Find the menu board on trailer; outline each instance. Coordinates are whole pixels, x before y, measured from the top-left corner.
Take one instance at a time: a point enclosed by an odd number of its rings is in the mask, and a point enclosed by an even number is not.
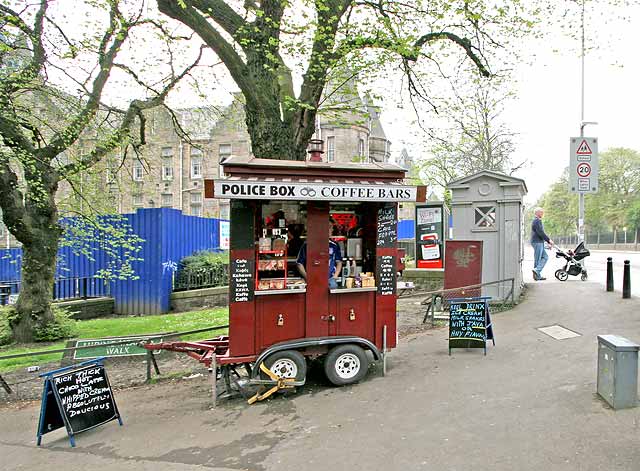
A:
[[[255,263],[253,260],[243,259],[232,259],[230,266],[230,303],[253,301],[254,297],[255,281]]]
[[[376,269],[378,293],[383,296],[388,295],[394,295],[396,292],[396,256],[388,255],[377,256],[377,264]]]
[[[397,205],[393,203],[383,205],[379,208],[377,218],[377,247],[382,248],[390,248],[394,247],[397,240]]]

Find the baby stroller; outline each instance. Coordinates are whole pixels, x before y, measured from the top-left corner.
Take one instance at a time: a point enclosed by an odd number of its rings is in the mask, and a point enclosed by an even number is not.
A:
[[[560,281],[566,281],[569,275],[576,276],[581,275],[581,280],[586,281],[588,277],[587,270],[577,262],[591,255],[589,251],[584,245],[582,241],[573,251],[571,250],[564,251],[556,246],[556,258],[564,258],[566,262],[563,268],[556,270],[555,277]]]

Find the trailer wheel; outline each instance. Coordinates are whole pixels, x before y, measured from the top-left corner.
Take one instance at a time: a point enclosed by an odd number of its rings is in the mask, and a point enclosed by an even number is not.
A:
[[[306,378],[307,367],[305,358],[301,353],[295,350],[286,350],[273,353],[274,354],[268,356],[264,361],[265,366],[280,377],[285,378],[294,378],[298,381],[302,381]],[[261,371],[261,375],[265,375]]]
[[[336,386],[340,386],[355,383],[359,381],[366,375],[369,364],[369,360],[365,352],[361,347],[351,344],[336,346],[328,354],[325,359],[324,366],[325,373],[330,382]]]

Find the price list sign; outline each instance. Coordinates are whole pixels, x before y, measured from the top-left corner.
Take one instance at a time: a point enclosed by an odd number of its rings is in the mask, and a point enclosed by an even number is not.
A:
[[[38,430],[38,445],[40,445],[42,435],[62,427],[66,427],[72,446],[76,446],[73,435],[100,426],[116,419],[122,424],[104,366],[98,362],[85,367],[72,369],[65,368],[57,371],[69,370],[60,373],[47,375],[45,381],[43,399]]]
[[[489,339],[493,340],[493,334],[487,301],[470,299],[463,301],[452,300],[450,304],[449,339],[449,355],[452,348],[483,348],[486,355],[486,341]]]
[[[377,223],[377,247],[384,248],[393,248],[397,240],[397,206],[394,202],[394,204],[385,205],[378,210]]]
[[[396,256],[383,255],[377,257],[377,280],[378,294],[385,296],[386,295],[394,295],[396,292]]]
[[[244,302],[253,301],[254,297],[255,271],[255,263],[253,260],[243,259],[235,259],[231,261],[230,278],[230,293],[231,297],[230,302]]]

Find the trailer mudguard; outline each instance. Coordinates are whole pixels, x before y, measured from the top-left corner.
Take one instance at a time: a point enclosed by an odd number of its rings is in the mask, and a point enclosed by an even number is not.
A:
[[[317,337],[289,340],[272,345],[259,354],[254,365],[259,365],[270,355],[276,352],[286,350],[297,350],[303,348],[317,346],[328,345],[351,344],[349,343],[357,344],[367,350],[371,351],[376,361],[380,360],[383,355],[375,345],[370,341],[361,337],[353,336],[333,336],[329,337]],[[257,377],[259,373],[259,368],[253,367],[251,377],[253,378]]]

